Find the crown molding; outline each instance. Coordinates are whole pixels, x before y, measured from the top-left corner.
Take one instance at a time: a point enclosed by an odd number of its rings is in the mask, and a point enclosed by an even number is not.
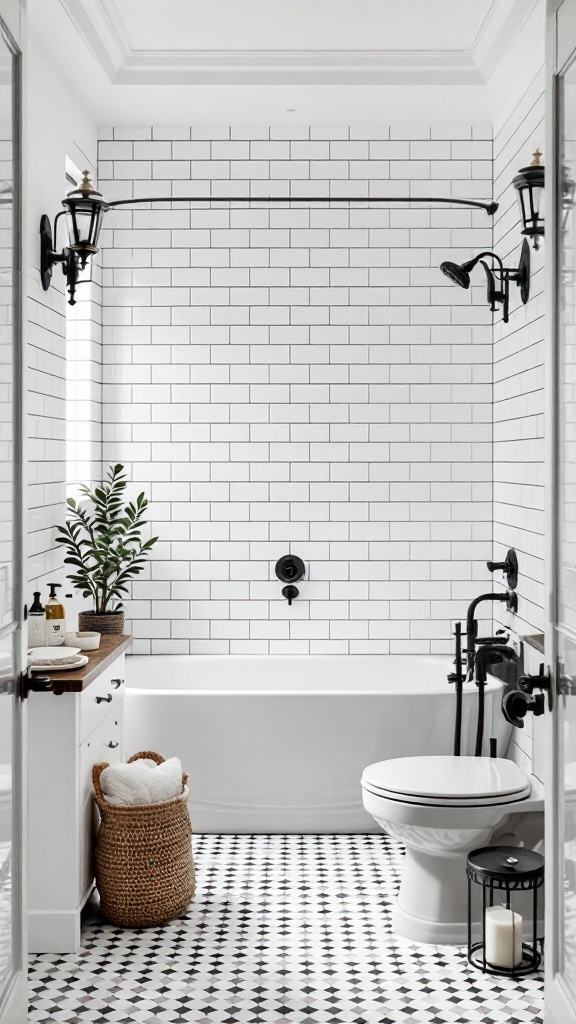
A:
[[[131,53],[130,44],[115,4],[102,0],[93,0],[88,4],[80,0],[60,0],[61,6],[90,51],[102,68],[111,82],[115,82]]]
[[[213,50],[209,51],[133,51],[128,54],[121,69],[116,73],[115,82],[122,84],[302,84],[418,84],[477,83],[481,81],[479,74],[465,54],[445,52],[343,51],[312,51]]]
[[[60,4],[111,83],[119,85],[219,85],[223,84],[370,85],[472,85],[485,83],[538,0],[512,0],[512,6],[505,7],[494,0],[470,51],[458,50],[432,51],[340,50],[139,50],[132,48],[116,0],[60,0]]]
[[[474,66],[478,69],[482,82],[488,82],[513,41],[519,34],[537,6],[541,4],[542,0],[516,0],[507,8],[493,0],[492,5],[470,49],[470,56]]]

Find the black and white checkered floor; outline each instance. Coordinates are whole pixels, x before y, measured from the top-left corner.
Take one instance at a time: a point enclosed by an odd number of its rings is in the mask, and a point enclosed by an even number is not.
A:
[[[384,835],[302,836],[206,836],[194,838],[199,889],[186,915],[159,929],[123,930],[104,923],[93,911],[86,920],[81,951],[75,955],[41,955],[30,964],[31,1007],[29,1021],[68,1024],[273,1024],[413,1024],[513,1024],[541,1022],[543,996],[541,975],[515,981],[490,977],[469,968],[462,949],[417,945],[392,935],[389,910],[396,894],[402,861],[402,849]]]

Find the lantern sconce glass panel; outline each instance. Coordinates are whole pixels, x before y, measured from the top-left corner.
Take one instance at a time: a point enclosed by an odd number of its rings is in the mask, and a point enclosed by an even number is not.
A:
[[[522,234],[532,238],[535,251],[539,249],[539,241],[544,235],[543,198],[545,179],[545,167],[540,162],[541,152],[538,148],[533,154],[533,158],[530,165],[521,169],[512,181],[517,193],[522,225]]]

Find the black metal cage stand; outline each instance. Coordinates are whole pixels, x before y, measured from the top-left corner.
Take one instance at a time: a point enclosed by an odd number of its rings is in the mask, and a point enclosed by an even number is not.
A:
[[[473,850],[467,857],[468,901],[468,962],[484,972],[511,977],[520,977],[537,970],[541,962],[541,957],[538,947],[538,892],[544,884],[544,858],[534,851],[510,846],[496,846]],[[510,953],[501,959],[509,960],[509,965],[490,962],[487,958],[487,911],[499,905],[512,912],[510,919]],[[523,936],[516,933],[517,928],[522,932],[522,922],[518,926],[514,904],[517,900],[518,893],[532,893],[531,903],[531,941],[523,941]],[[482,888],[481,941],[472,942],[472,883],[478,883]],[[516,949],[521,953],[519,957],[515,956]]]

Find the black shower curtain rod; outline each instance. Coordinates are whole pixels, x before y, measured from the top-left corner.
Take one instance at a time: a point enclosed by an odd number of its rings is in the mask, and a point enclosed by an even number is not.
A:
[[[157,197],[135,198],[106,202],[105,207],[109,209],[120,206],[133,204],[156,203],[258,203],[324,203],[357,203],[361,204],[380,203],[409,203],[448,204],[483,209],[489,216],[493,216],[498,208],[498,203],[492,201],[488,202],[477,200],[437,197],[418,197],[376,196],[372,197],[342,196],[323,197],[317,196],[209,196],[179,196]]]

